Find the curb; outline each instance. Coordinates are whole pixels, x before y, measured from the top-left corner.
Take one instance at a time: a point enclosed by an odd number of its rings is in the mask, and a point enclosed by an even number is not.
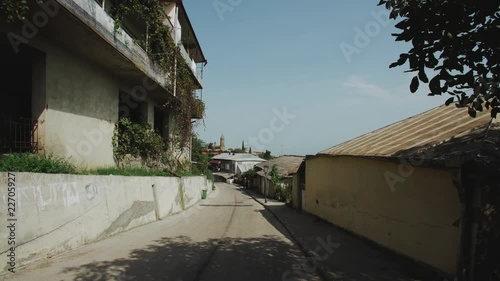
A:
[[[310,253],[314,252],[301,243],[294,233],[291,230],[286,223],[286,222],[281,219],[278,215],[268,208],[268,206],[261,202],[254,196],[248,192],[243,188],[239,188],[246,194],[251,197],[258,203],[263,206],[266,210],[270,212],[285,229],[290,235],[292,238],[293,242],[297,244],[299,248],[307,258],[314,258],[314,256]],[[330,279],[328,277],[327,271],[325,270],[323,265],[318,261],[318,263],[317,261],[318,266],[316,271],[321,278],[326,281],[334,281]]]

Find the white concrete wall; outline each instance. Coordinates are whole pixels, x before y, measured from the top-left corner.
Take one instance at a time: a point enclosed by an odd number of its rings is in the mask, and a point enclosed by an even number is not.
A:
[[[48,44],[45,49],[46,55],[46,98],[47,108],[45,116],[43,140],[45,151],[60,157],[67,158],[75,165],[85,167],[93,167],[114,166],[112,141],[114,126],[118,119],[119,88],[118,83],[112,76],[97,67],[57,46]]]
[[[173,214],[180,213],[183,209],[181,188],[181,179],[177,178],[170,178],[155,178],[154,183],[154,188],[155,196],[158,202],[157,209],[158,211],[157,218],[161,219]]]
[[[201,198],[201,190],[206,189],[211,192],[212,182],[203,177],[170,178],[166,177],[138,177],[59,175],[27,173],[15,173],[16,181],[16,249],[17,267],[21,266],[33,261],[51,256],[65,251],[166,217],[172,214],[178,213],[196,204]],[[7,189],[8,173],[0,173],[0,221],[7,222]],[[6,253],[10,246],[6,243],[0,243],[0,263],[5,265],[7,261]],[[7,227],[0,227],[0,237],[8,237]],[[6,269],[2,265],[0,273]]]
[[[196,177],[186,177],[182,178],[182,182],[184,190],[184,199],[185,207],[187,208],[191,207],[197,203],[201,197],[203,189],[207,189],[211,192],[211,185],[207,186],[206,178],[201,176]]]

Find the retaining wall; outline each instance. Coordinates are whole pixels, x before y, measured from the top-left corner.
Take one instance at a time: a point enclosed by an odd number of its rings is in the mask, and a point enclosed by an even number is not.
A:
[[[8,173],[0,173],[0,221],[4,222],[5,226],[0,227],[0,274],[8,269],[8,250],[14,245],[9,245],[7,238],[12,233],[6,226],[11,222],[15,223],[16,268],[38,259],[45,258],[88,243],[102,239],[123,231],[161,219],[184,210],[196,204],[201,198],[202,190],[206,189],[211,192],[213,183],[204,177],[186,177],[182,178],[156,177],[92,176],[25,173],[15,172],[15,216],[11,217],[7,209],[9,201],[8,182],[13,182]],[[12,218],[18,220],[8,222]]]

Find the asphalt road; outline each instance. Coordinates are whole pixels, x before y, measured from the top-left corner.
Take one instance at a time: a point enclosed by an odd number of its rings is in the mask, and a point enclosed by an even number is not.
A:
[[[207,200],[181,214],[119,234],[105,240],[90,244],[18,270],[18,273],[1,276],[1,280],[83,280],[87,281],[110,280],[173,280],[177,281],[220,280],[262,281],[267,280],[322,280],[317,276],[302,270],[300,279],[293,279],[286,274],[304,263],[305,258],[297,246],[290,239],[287,232],[272,215],[250,197],[232,185],[217,184],[217,189]]]

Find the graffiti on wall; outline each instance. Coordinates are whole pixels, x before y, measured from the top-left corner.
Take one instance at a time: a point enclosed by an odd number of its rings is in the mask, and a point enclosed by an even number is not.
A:
[[[89,183],[84,186],[85,196],[86,197],[82,198],[79,191],[84,191],[79,188],[79,184],[76,182],[60,182],[58,183],[53,183],[41,185],[22,187],[17,187],[17,198],[16,202],[21,210],[27,204],[33,205],[35,202],[38,211],[43,211],[52,206],[58,206],[62,205],[67,208],[80,204],[82,199],[91,201],[102,194],[98,185],[94,183]],[[6,202],[6,196],[4,195],[3,201]]]

